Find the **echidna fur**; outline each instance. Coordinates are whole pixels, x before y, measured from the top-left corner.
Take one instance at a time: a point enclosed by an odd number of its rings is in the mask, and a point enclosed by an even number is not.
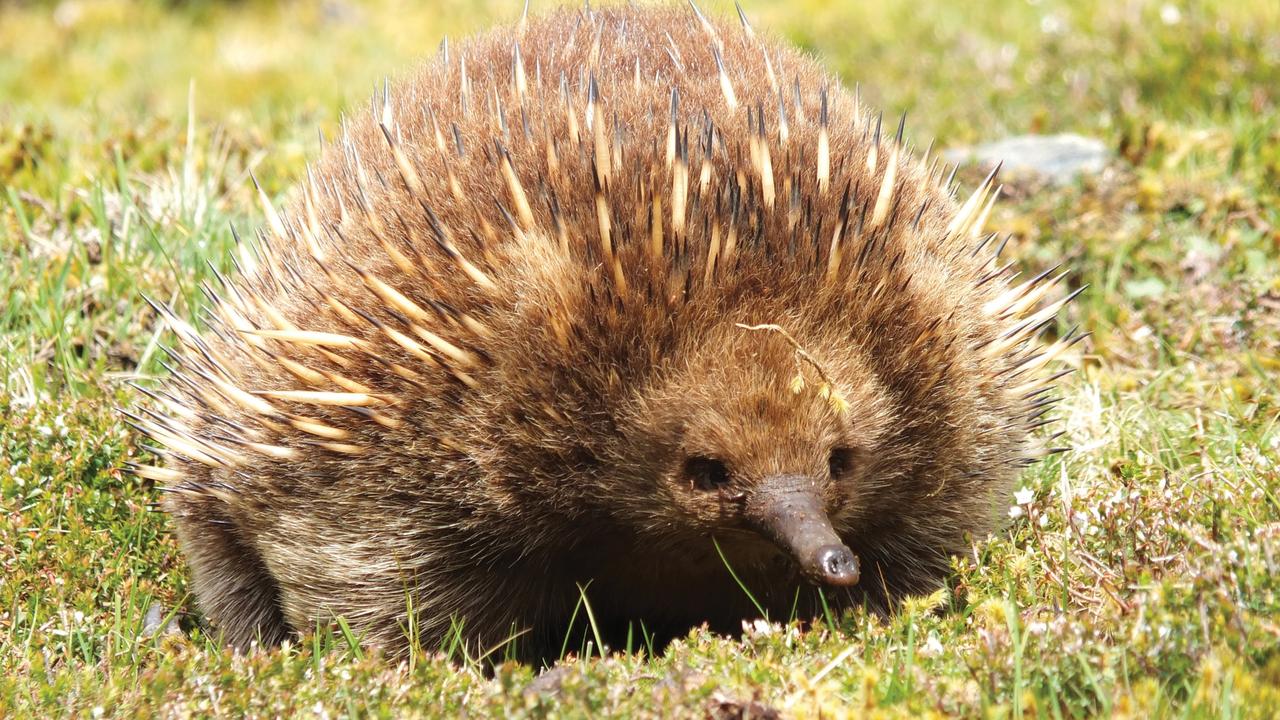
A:
[[[1065,303],[1058,271],[1021,280],[983,229],[998,192],[994,172],[962,203],[938,157],[918,157],[871,112],[812,60],[755,31],[679,7],[559,10],[444,49],[411,77],[378,93],[369,112],[352,117],[280,213],[260,191],[267,226],[237,253],[238,272],[205,289],[213,307],[204,331],[157,305],[181,342],[151,406],[131,421],[165,448],[162,466],[135,469],[164,486],[201,609],[230,644],[273,643],[341,616],[368,642],[398,655],[415,639],[431,650],[453,637],[480,654],[509,640],[520,658],[548,658],[563,648],[584,597],[605,640],[618,648],[631,631],[671,638],[701,623],[730,632],[763,610],[776,620],[859,604],[887,610],[899,596],[938,588],[954,555],[993,529],[1018,470],[1051,450],[1032,438],[1051,402],[1052,362],[1081,336],[1042,341]],[[858,565],[828,572],[805,564],[814,545]]]

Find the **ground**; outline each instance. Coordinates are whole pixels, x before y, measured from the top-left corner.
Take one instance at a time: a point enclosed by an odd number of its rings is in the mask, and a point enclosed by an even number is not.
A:
[[[231,225],[251,230],[261,222],[248,172],[279,198],[338,124],[341,108],[362,104],[383,75],[399,75],[440,42],[518,16],[518,2],[282,1],[22,0],[0,4],[0,634],[0,717],[137,716],[443,715],[796,717],[965,715],[992,716],[1268,717],[1280,702],[1280,486],[1277,387],[1280,362],[1280,7],[1274,0],[948,2],[748,1],[755,27],[780,32],[818,57],[892,117],[906,111],[912,141],[949,147],[1030,132],[1076,132],[1101,139],[1115,155],[1109,170],[1057,187],[1016,184],[990,220],[991,229],[1012,234],[1012,254],[1029,272],[1063,262],[1072,286],[1090,285],[1061,321],[1091,332],[1061,390],[1065,453],[1026,470],[1010,503],[1010,525],[957,562],[946,592],[912,600],[890,620],[854,613],[809,627],[763,622],[729,639],[695,631],[661,655],[572,653],[543,694],[524,692],[537,669],[507,664],[486,675],[474,651],[427,647],[399,666],[364,651],[340,622],[290,647],[240,656],[221,650],[203,633],[168,519],[155,510],[158,491],[123,468],[148,452],[113,408],[144,403],[124,381],[158,376],[165,337],[141,293],[170,301],[189,315],[202,303],[197,283],[226,262]]]

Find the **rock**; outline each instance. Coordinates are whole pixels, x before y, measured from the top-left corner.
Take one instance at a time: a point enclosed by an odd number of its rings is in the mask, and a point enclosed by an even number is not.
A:
[[[1017,178],[1025,175],[1057,185],[1070,183],[1081,175],[1098,173],[1104,169],[1112,156],[1105,144],[1099,140],[1073,134],[1049,135],[1026,135],[1007,138],[976,146],[955,148],[944,151],[943,156],[946,161],[957,164],[976,163],[987,168],[1003,161],[1002,177]]]
[[[566,664],[558,664],[553,667],[545,669],[534,678],[522,691],[524,695],[529,696],[555,697],[560,694],[563,683],[574,671],[574,666]]]
[[[180,633],[171,617],[167,616],[161,604],[153,602],[148,608],[143,619],[143,636],[148,637]]]
[[[758,689],[752,700],[744,701],[716,692],[709,701],[705,710],[705,717],[709,720],[779,720],[782,716],[778,710],[760,701]]]

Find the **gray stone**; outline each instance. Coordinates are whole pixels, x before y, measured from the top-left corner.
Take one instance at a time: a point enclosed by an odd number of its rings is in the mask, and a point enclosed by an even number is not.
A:
[[[1037,135],[1015,136],[976,146],[955,148],[944,151],[943,156],[946,161],[960,165],[974,163],[988,168],[1003,161],[1002,176],[1011,177],[1031,175],[1053,184],[1070,183],[1081,175],[1098,173],[1105,168],[1111,157],[1111,153],[1102,141],[1074,134],[1062,134],[1053,136]]]
[[[152,603],[148,608],[144,616],[142,636],[147,637],[179,633],[178,629],[172,621],[172,617],[168,617],[163,607],[158,603]]]

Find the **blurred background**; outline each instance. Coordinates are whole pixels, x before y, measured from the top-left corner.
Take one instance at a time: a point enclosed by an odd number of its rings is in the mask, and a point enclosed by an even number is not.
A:
[[[1020,129],[1106,129],[1139,109],[1148,108],[1175,119],[1273,111],[1280,82],[1280,3],[1265,0],[1161,2],[1157,0],[1013,0],[877,2],[804,0],[748,0],[744,7],[757,26],[782,34],[821,58],[848,83],[860,83],[886,110],[914,109],[913,125],[948,139]],[[155,119],[185,111],[187,79],[195,79],[207,115],[329,113],[366,95],[373,84],[433,52],[446,34],[457,38],[497,22],[511,22],[521,13],[520,1],[297,0],[290,2],[241,1],[77,0],[30,2],[0,2],[0,97],[22,114],[58,116],[127,111]],[[732,17],[732,2],[706,0],[704,9]],[[533,2],[533,13],[555,3]]]
[[[821,58],[849,84],[859,82],[872,100],[892,113],[909,108],[915,130],[950,142],[1031,129],[1106,132],[1145,110],[1173,120],[1272,113],[1280,87],[1280,3],[1270,0],[981,0],[966,4],[943,0],[880,1],[748,0],[744,7],[757,26],[777,32]],[[519,16],[521,1],[300,0],[277,3],[262,1],[63,0],[44,4],[9,0],[0,4],[0,95],[11,118],[79,124],[122,112],[153,123],[184,115],[188,79],[195,81],[203,115],[235,123],[247,118],[330,123],[340,107],[362,100],[382,77],[397,74],[436,49],[445,34],[455,38]],[[707,0],[708,11],[732,16],[732,2]],[[532,13],[554,4],[534,1]]]
[[[1131,126],[1157,118],[1174,123],[1244,124],[1274,115],[1280,84],[1280,4],[1271,0],[1048,0],[908,1],[748,0],[744,7],[757,27],[781,34],[821,59],[849,85],[859,83],[867,97],[891,116],[908,109],[913,134],[951,144],[1032,131],[1074,131],[1114,138]],[[59,132],[92,132],[126,117],[142,131],[185,117],[189,79],[195,83],[200,117],[276,135],[275,155],[288,163],[319,127],[333,127],[340,109],[363,101],[385,76],[395,77],[437,48],[444,35],[456,39],[497,22],[513,22],[522,10],[519,0],[465,2],[458,0],[297,0],[291,1],[69,0],[42,2],[0,1],[0,111],[7,123],[28,122]],[[706,0],[704,9],[730,17],[735,13],[731,2]],[[554,4],[545,0],[531,4],[535,13]]]

